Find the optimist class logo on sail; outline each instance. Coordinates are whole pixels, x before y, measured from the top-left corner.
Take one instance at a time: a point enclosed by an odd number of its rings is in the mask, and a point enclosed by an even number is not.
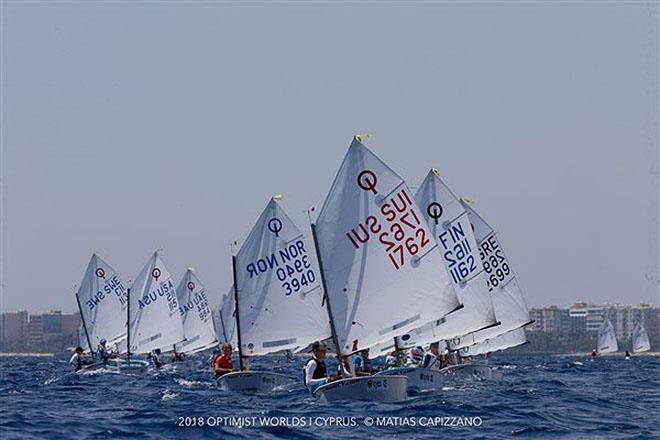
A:
[[[363,221],[346,233],[346,236],[352,245],[357,249],[368,242],[372,236],[377,237],[377,242],[382,246],[394,268],[398,270],[405,265],[407,257],[413,258],[432,243],[427,235],[410,195],[402,182],[400,191],[396,189],[384,197],[379,194],[377,188],[378,177],[372,170],[363,170],[357,176],[357,186],[363,191],[371,193],[375,196],[375,201],[379,208],[376,213],[380,215],[370,215]]]

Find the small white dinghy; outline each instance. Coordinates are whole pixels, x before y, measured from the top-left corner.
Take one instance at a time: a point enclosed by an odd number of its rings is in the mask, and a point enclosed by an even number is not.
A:
[[[265,371],[248,371],[244,364],[246,357],[287,352],[328,337],[330,332],[327,316],[322,305],[322,293],[318,279],[318,273],[310,256],[304,236],[278,203],[282,196],[274,196],[269,202],[236,255],[232,259],[233,279],[233,301],[227,300],[223,308],[233,308],[234,330],[221,313],[224,336],[230,341],[235,337],[237,342],[241,371],[224,374],[216,380],[219,387],[227,391],[269,392],[282,387],[287,380],[287,376],[278,373]]]
[[[407,399],[408,377],[402,375],[386,376],[377,376],[371,376],[357,377],[337,380],[321,386],[316,389],[313,394],[316,399],[324,403],[336,401],[348,400],[353,401],[358,400],[362,400],[386,402],[400,402]]]
[[[277,373],[265,371],[239,371],[225,374],[217,379],[217,384],[222,390],[229,391],[256,392],[270,392],[278,388],[283,387],[287,380],[287,376]]]
[[[408,390],[420,391],[440,388],[446,380],[446,376],[440,370],[424,368],[413,366],[408,366],[406,367],[401,367],[391,368],[377,373],[376,376],[386,376],[401,375],[408,378]]]

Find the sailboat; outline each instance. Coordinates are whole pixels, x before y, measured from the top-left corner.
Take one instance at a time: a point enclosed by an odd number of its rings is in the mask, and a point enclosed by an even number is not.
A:
[[[317,340],[327,338],[330,333],[326,314],[322,306],[322,293],[317,270],[313,262],[310,250],[302,233],[279,204],[278,197],[273,197],[269,202],[236,255],[232,258],[234,278],[234,318],[241,371],[224,374],[216,380],[218,385],[225,390],[242,391],[270,391],[283,385],[287,379],[285,375],[268,371],[248,371],[246,363],[249,357],[293,350]]]
[[[487,287],[491,295],[496,315],[501,325],[490,329],[486,329],[458,337],[450,341],[451,350],[457,350],[529,325],[535,321],[530,319],[527,305],[525,301],[514,270],[499,241],[494,230],[475,210],[465,199],[461,198],[461,203],[466,210],[476,238],[479,248],[480,261],[487,275]]]
[[[460,305],[447,272],[439,269],[443,267],[442,255],[406,182],[362,144],[360,136],[355,136],[352,142],[312,229],[326,301],[328,316],[343,378],[320,386],[313,393],[319,401],[353,400],[401,401],[407,398],[407,377],[402,375],[361,377],[349,377],[344,368],[343,358],[367,348],[373,347],[458,309]]]
[[[600,327],[598,333],[598,338],[597,353],[612,353],[618,351],[618,344],[616,338],[616,334],[613,325],[609,319],[603,322]]]
[[[632,336],[632,342],[633,352],[637,353],[649,351],[651,347],[650,346],[649,338],[647,333],[643,325],[639,321],[633,329]]]
[[[500,325],[496,317],[491,296],[488,290],[486,274],[480,261],[479,250],[467,212],[460,201],[443,181],[436,169],[431,169],[418,189],[415,198],[421,207],[423,215],[443,255],[444,267],[437,270],[446,270],[449,274],[459,300],[464,307],[441,319],[435,320],[413,331],[397,337],[393,345],[399,350],[424,345],[442,340],[446,341],[467,333],[496,328]],[[385,370],[382,374],[404,374],[409,376],[409,388],[433,388],[441,385],[444,372],[434,369],[413,366]],[[450,342],[445,342],[448,350]]]
[[[526,337],[522,328],[534,322],[530,320],[527,306],[513,268],[500,243],[493,228],[476,212],[467,199],[461,198],[461,203],[466,210],[479,247],[480,260],[487,278],[487,287],[493,300],[494,309],[500,325],[468,334],[455,338],[450,341],[451,350],[460,350],[459,355],[472,356],[474,352],[487,347],[496,347],[501,345],[504,349],[525,343]],[[446,372],[451,374],[470,375],[483,378],[495,377],[492,370],[489,366],[468,363],[463,363],[459,365],[447,367]]]
[[[96,345],[102,340],[106,340],[109,347],[126,337],[125,312],[126,314],[128,296],[122,280],[115,270],[106,262],[96,254],[92,254],[76,296],[77,303],[81,317],[83,333],[85,337],[85,345],[89,346],[90,353],[94,354]]]
[[[143,368],[146,361],[139,359],[131,359],[132,354],[147,354],[158,348],[167,352],[176,344],[183,342],[185,338],[183,328],[175,286],[171,275],[157,250],[146,263],[128,291],[126,362],[128,367],[136,366]],[[122,361],[118,361],[118,367],[123,368]]]
[[[213,323],[211,310],[204,286],[199,279],[192,268],[188,268],[176,289],[176,293],[183,327],[183,331],[185,340],[175,346],[175,352],[193,353],[211,348],[218,344]]]

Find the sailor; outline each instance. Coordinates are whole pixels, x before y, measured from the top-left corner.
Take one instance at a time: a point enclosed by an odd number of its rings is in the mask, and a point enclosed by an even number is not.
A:
[[[74,371],[78,371],[84,366],[83,348],[79,346],[75,348],[75,352],[71,358],[69,362],[70,364],[74,366]]]
[[[597,356],[597,351],[594,349],[591,354],[592,359],[593,358],[596,358]]]
[[[353,366],[353,370],[356,376],[371,376],[375,372],[372,366],[371,362],[369,358],[369,349],[363,349],[358,353],[353,356],[352,361]]]
[[[438,342],[430,343],[430,351],[425,354],[421,366],[422,368],[435,369],[440,369],[441,363],[439,356],[439,346]]]
[[[388,369],[397,367],[397,361],[396,352],[391,352],[386,356],[385,363],[385,368]]]
[[[216,357],[213,363],[213,368],[216,379],[227,373],[231,372],[238,371],[237,369],[233,367],[232,358],[233,346],[229,343],[224,343],[222,347],[222,353],[217,356]]]
[[[409,364],[418,365],[422,362],[425,353],[422,347],[418,346],[411,349],[408,354],[408,362]]]
[[[161,353],[161,349],[157,348],[150,353],[150,357],[153,363],[156,368],[161,368],[164,364],[160,357]]]
[[[317,341],[312,344],[313,357],[307,361],[304,367],[304,384],[308,389],[312,393],[320,386],[333,380],[333,377],[328,377],[325,361],[327,353],[327,346],[322,342]]]
[[[184,360],[184,353],[181,353],[174,351],[173,354],[172,362],[183,362]]]
[[[626,350],[625,353],[625,358],[628,359],[630,358],[630,354],[629,351]]]
[[[106,347],[106,342],[108,342],[104,339],[101,339],[97,347],[97,353],[96,353],[99,359],[104,363],[106,363],[110,356],[108,351]]]

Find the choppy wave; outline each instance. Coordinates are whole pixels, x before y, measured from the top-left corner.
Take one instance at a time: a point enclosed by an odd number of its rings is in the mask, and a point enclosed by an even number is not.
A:
[[[161,370],[150,369],[146,374],[125,375],[111,370],[96,370],[73,374],[65,358],[4,358],[0,364],[0,437],[7,439],[71,438],[73,431],[78,438],[132,438],[139,434],[144,438],[266,438],[333,439],[348,437],[365,437],[433,439],[443,437],[466,439],[553,438],[660,438],[659,420],[660,408],[660,357],[640,357],[625,361],[621,356],[597,359],[534,355],[493,355],[492,363],[505,375],[502,382],[454,382],[445,384],[439,391],[418,393],[400,405],[369,402],[351,402],[320,405],[299,384],[303,359],[267,358],[255,360],[254,369],[275,369],[290,376],[293,380],[286,388],[265,396],[223,392],[216,387],[205,356],[199,356]],[[411,418],[436,420],[440,417],[481,421],[480,426],[411,426],[402,422]],[[272,426],[227,426],[226,418],[262,417]],[[365,417],[399,420],[399,426],[365,426]],[[202,420],[204,426],[180,426],[182,418]],[[309,420],[319,422],[313,426],[295,426]],[[356,426],[341,426],[353,420],[357,421]]]

